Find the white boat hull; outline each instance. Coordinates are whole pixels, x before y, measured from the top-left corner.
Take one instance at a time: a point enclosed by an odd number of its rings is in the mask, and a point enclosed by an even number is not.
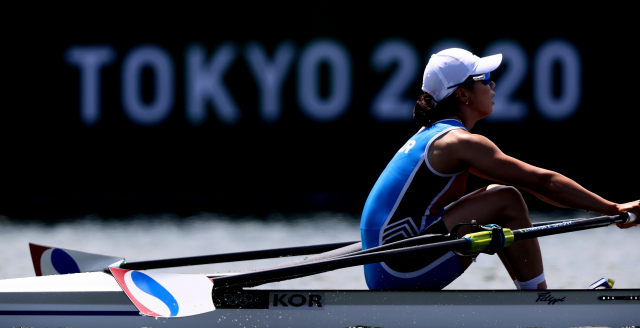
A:
[[[85,287],[59,291],[52,288],[47,291],[12,291],[10,280],[0,281],[0,327],[50,327],[54,326],[91,327],[359,327],[475,327],[480,326],[503,327],[565,327],[588,326],[622,327],[640,325],[640,289],[616,290],[549,290],[545,294],[534,291],[501,290],[489,291],[464,290],[456,291],[397,291],[335,290],[250,290],[214,292],[215,311],[190,317],[171,319],[158,319],[142,316],[123,292],[101,286],[95,290]],[[20,284],[31,281],[31,288],[36,288],[43,277],[18,279]],[[74,274],[62,279],[68,281]]]

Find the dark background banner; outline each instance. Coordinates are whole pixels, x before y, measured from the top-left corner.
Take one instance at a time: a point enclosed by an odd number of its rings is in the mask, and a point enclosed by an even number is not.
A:
[[[534,165],[561,172],[605,198],[620,202],[637,199],[638,107],[636,100],[635,53],[626,45],[624,19],[601,15],[596,25],[567,11],[517,16],[522,10],[504,11],[491,18],[420,14],[419,8],[372,9],[288,8],[248,7],[144,10],[85,8],[79,12],[66,8],[44,9],[20,22],[25,27],[10,36],[6,46],[4,105],[0,122],[2,137],[2,187],[0,215],[49,218],[98,212],[107,215],[168,211],[186,214],[201,211],[260,213],[275,211],[335,210],[360,211],[370,189],[390,158],[419,127],[411,122],[411,110],[420,90],[422,72],[430,54],[447,47],[463,47],[480,56],[503,53],[503,64],[492,76],[497,83],[494,115],[478,123],[472,131],[491,138],[505,153]],[[469,191],[488,182],[471,178]],[[531,208],[547,208],[542,202],[530,200]]]

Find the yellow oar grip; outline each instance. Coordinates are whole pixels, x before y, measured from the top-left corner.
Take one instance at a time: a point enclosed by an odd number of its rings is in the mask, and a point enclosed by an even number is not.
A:
[[[471,245],[469,252],[474,253],[478,253],[484,251],[489,245],[491,241],[492,237],[492,231],[482,231],[468,234],[462,237],[470,241]],[[508,246],[513,242],[514,238],[513,232],[507,228],[503,228],[505,239],[504,247]]]

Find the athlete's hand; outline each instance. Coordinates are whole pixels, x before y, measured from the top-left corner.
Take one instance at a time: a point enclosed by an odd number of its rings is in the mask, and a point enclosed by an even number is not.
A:
[[[640,217],[640,200],[636,201],[618,205],[619,212],[623,212],[624,211],[634,213],[639,219]],[[616,225],[621,229],[625,229],[639,225],[637,220],[633,222],[625,224],[621,224],[617,223]]]

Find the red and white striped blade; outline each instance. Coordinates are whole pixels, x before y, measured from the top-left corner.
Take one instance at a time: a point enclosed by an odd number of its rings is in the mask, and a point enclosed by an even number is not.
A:
[[[103,267],[107,267],[119,261],[123,261],[123,258],[83,252],[29,243],[30,251],[35,272],[37,276],[50,275],[55,275],[86,272],[101,271]]]

